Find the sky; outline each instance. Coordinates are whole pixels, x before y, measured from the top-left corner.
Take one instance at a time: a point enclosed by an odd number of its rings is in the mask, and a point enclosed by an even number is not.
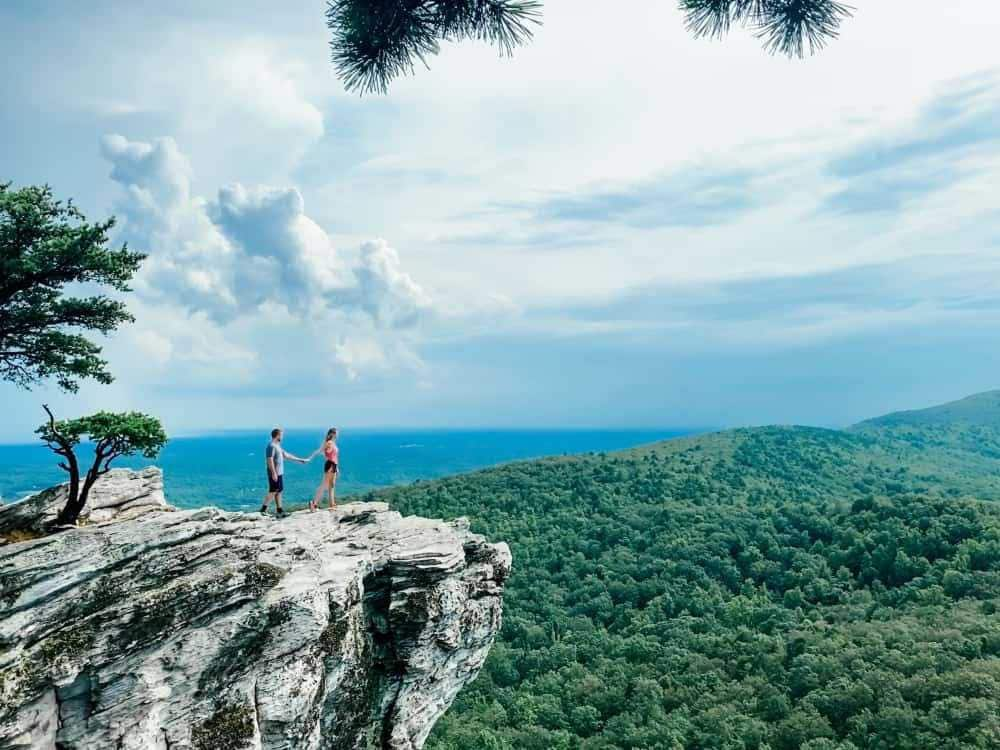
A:
[[[805,61],[770,56],[743,30],[721,41],[691,39],[673,0],[545,0],[543,24],[532,43],[507,60],[483,44],[446,45],[427,69],[393,83],[387,96],[345,93],[330,63],[323,1],[232,3],[8,0],[0,5],[0,43],[6,58],[0,89],[0,179],[19,185],[47,183],[95,220],[117,216],[115,239],[149,254],[128,301],[136,321],[102,342],[116,380],[111,386],[88,384],[72,397],[43,386],[26,393],[1,384],[0,441],[29,441],[45,401],[65,417],[103,409],[137,409],[159,415],[171,434],[271,426],[414,427],[716,427],[768,423],[842,425],[892,410],[925,406],[1000,387],[1000,57],[996,50],[1000,8],[980,1],[859,0],[838,41]]]

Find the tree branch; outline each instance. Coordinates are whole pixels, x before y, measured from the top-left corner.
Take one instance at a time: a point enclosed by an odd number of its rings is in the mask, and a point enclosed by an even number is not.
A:
[[[110,463],[115,459],[121,456],[123,454],[115,452],[111,452],[104,460],[104,464],[103,468],[98,473],[102,475],[110,471]]]
[[[53,434],[58,434],[55,428],[55,419],[53,414],[47,404],[43,404],[43,409],[47,414],[49,418],[49,423]]]

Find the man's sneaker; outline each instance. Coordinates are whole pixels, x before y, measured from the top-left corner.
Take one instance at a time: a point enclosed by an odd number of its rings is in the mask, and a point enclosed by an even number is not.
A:
[[[276,512],[276,517],[279,518],[283,518],[287,515],[285,511],[281,508],[278,508]]]
[[[262,505],[260,512],[261,514],[266,516],[267,514],[267,507],[266,505]]]

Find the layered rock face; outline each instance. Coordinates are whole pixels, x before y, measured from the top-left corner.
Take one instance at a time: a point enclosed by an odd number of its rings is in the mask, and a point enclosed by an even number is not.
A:
[[[0,546],[0,748],[160,750],[420,748],[435,722],[480,668],[500,627],[502,589],[511,565],[509,549],[470,533],[465,523],[406,518],[379,503],[353,503],[337,511],[298,512],[283,520],[211,509],[180,511],[149,507],[136,517],[92,525],[30,541]]]
[[[163,477],[160,469],[151,467],[142,470],[114,469],[104,475],[96,482],[89,495],[87,504],[79,520],[80,524],[99,523],[136,518],[147,512],[169,510],[164,494]],[[66,501],[68,493],[68,485],[62,484],[43,491],[18,503],[0,506],[0,534],[16,530],[43,534],[55,520]]]

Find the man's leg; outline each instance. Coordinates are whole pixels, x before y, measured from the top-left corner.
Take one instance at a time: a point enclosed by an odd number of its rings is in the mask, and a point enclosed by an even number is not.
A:
[[[277,481],[274,494],[276,505],[276,515],[279,517],[284,515],[282,504],[283,486],[283,475],[278,475]]]
[[[262,514],[266,514],[270,502],[274,494],[272,491],[268,491],[265,496],[263,504],[260,511]]]

